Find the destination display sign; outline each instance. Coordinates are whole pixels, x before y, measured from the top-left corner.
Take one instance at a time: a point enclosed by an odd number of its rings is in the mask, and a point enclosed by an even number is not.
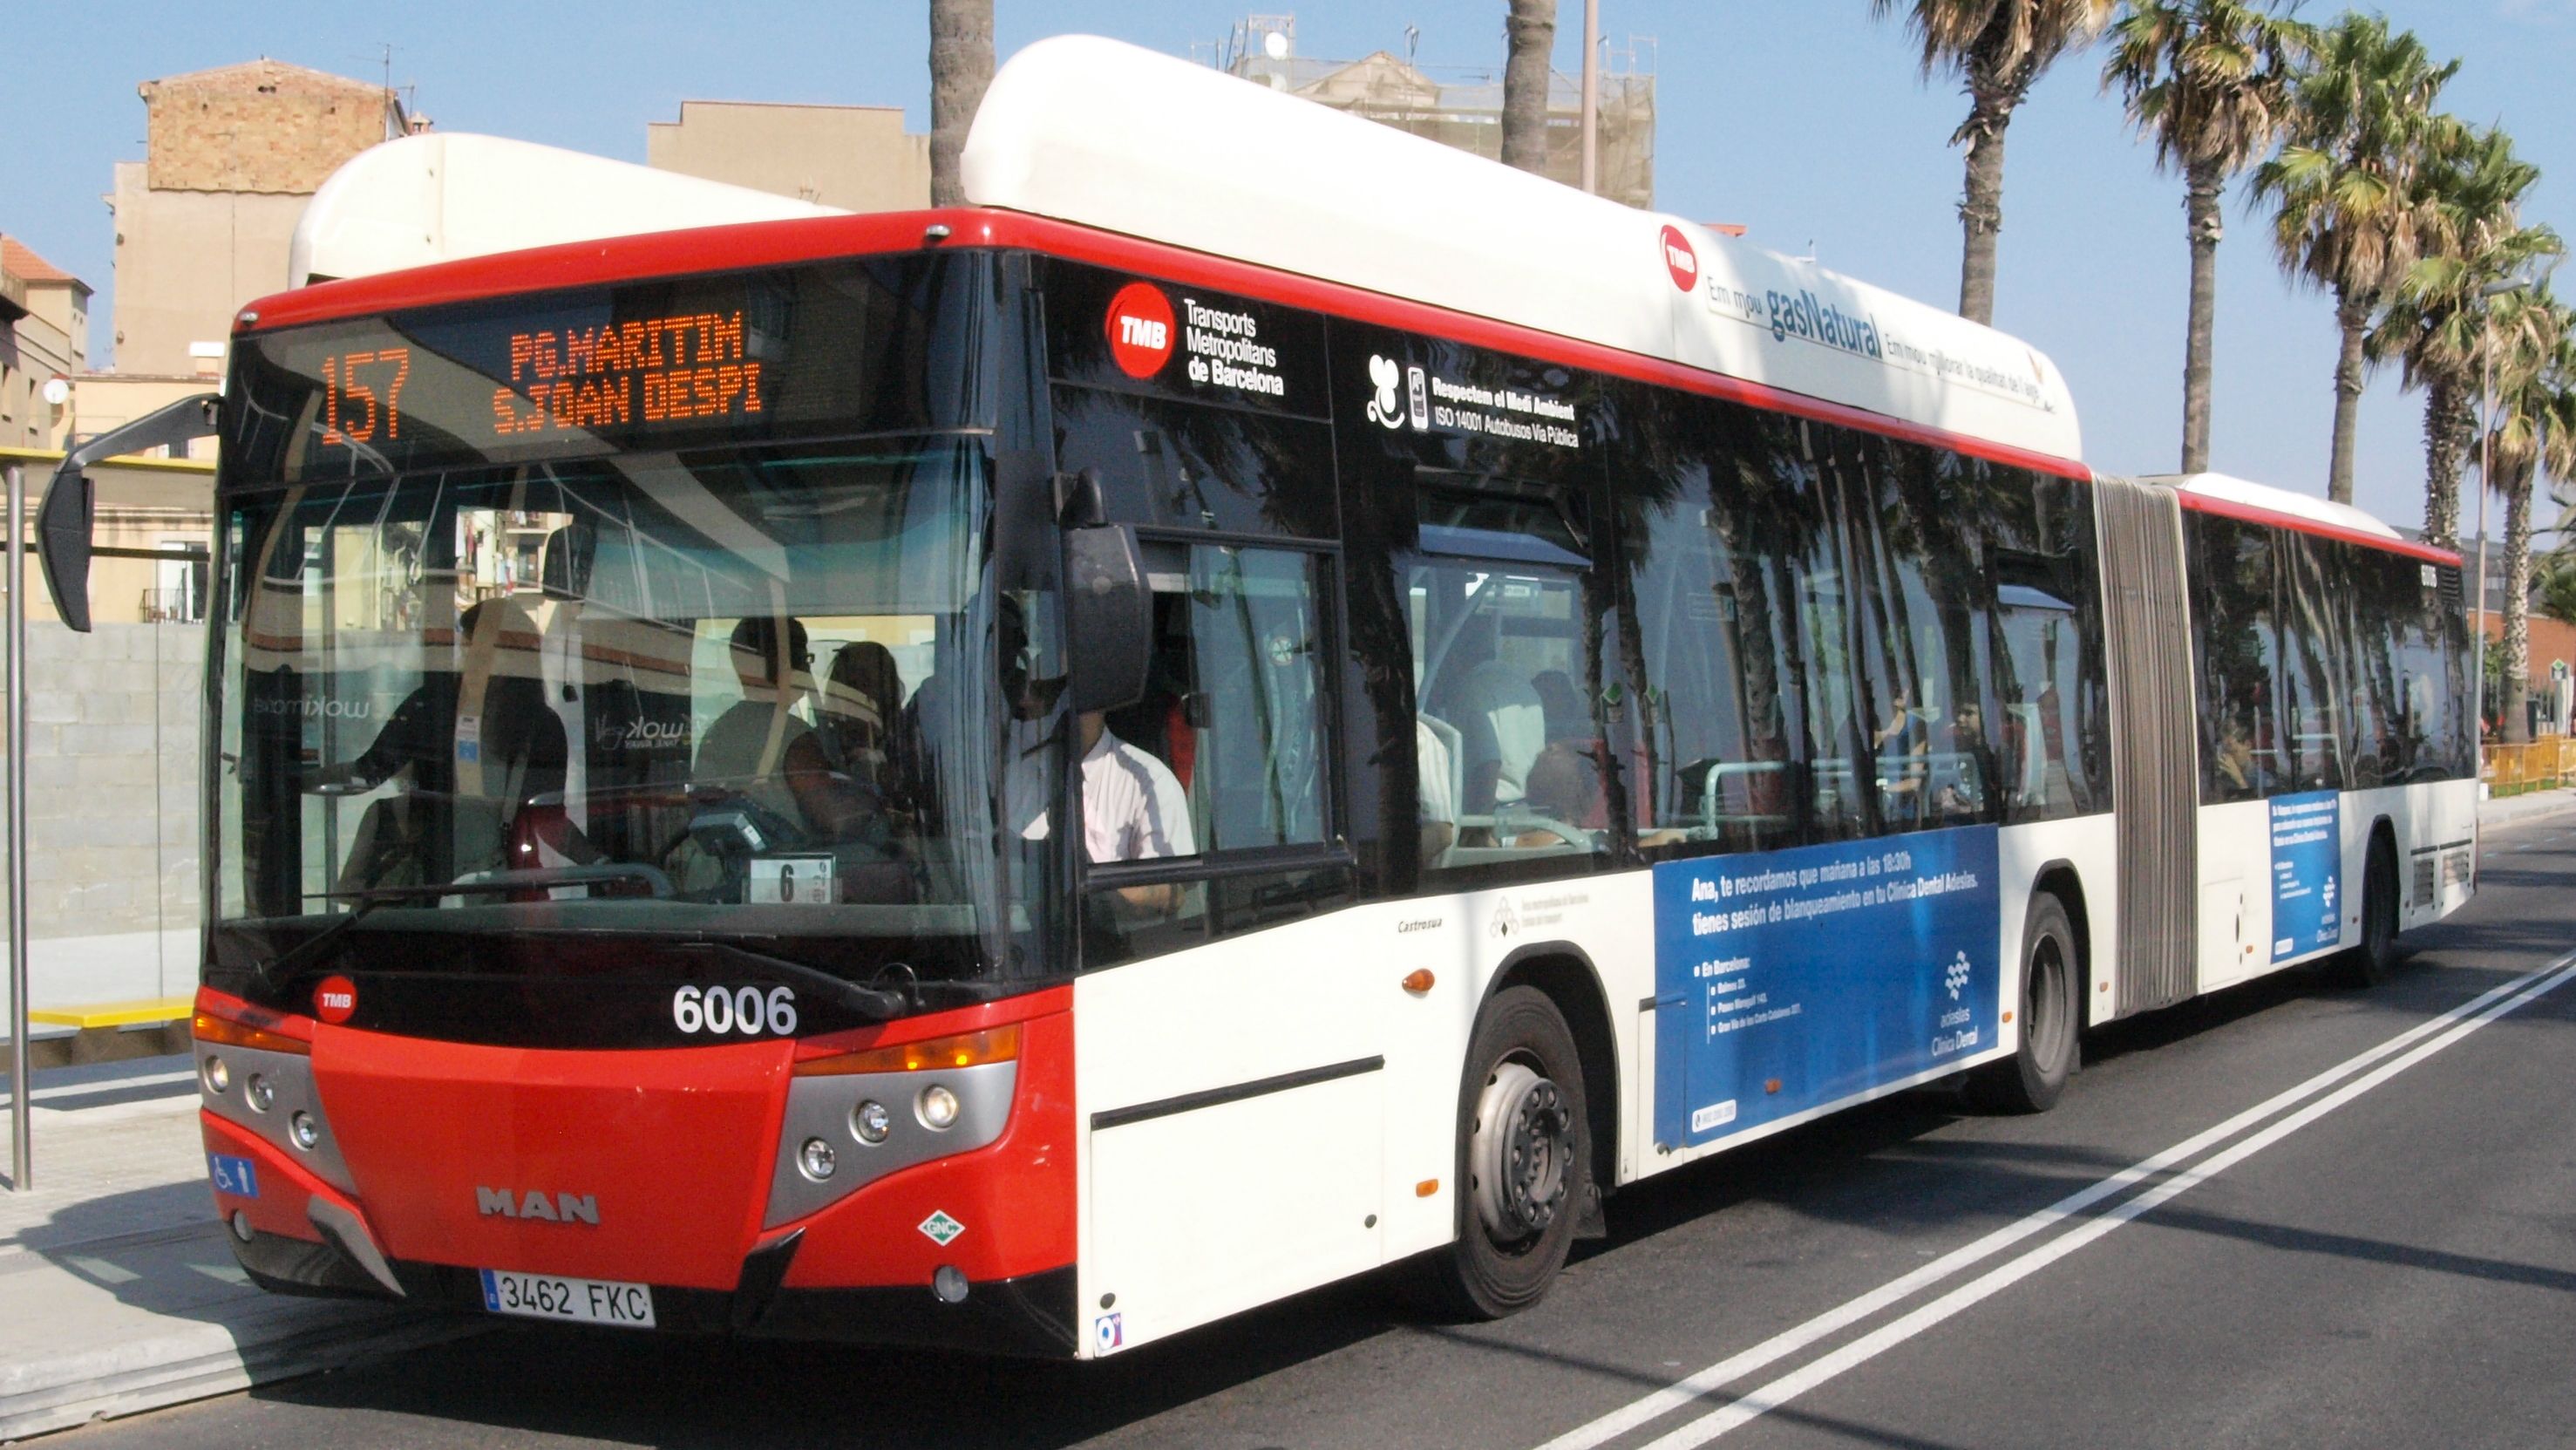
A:
[[[560,291],[316,325],[243,340],[236,375],[248,407],[231,411],[233,477],[278,480],[470,462],[508,462],[621,450],[957,425],[975,410],[971,350],[931,345],[936,333],[964,334],[975,288],[923,286],[924,268],[982,266],[974,256],[845,262]]]

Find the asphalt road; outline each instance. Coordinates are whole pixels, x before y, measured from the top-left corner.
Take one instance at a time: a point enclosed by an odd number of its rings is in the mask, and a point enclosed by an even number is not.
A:
[[[415,1355],[55,1436],[61,1450],[143,1447],[854,1446],[1487,1447],[1491,1450],[1681,1450],[1690,1446],[2520,1446],[2576,1443],[2576,980],[2525,976],[2576,950],[2576,812],[2488,829],[2480,898],[2451,921],[2407,938],[2414,959],[2391,986],[2357,994],[2293,974],[2094,1034],[2081,1077],[2050,1115],[1982,1118],[1935,1090],[1905,1095],[1645,1184],[1613,1200],[1610,1241],[1588,1246],[1545,1304],[1500,1325],[1454,1327],[1406,1315],[1369,1281],[1323,1291],[1092,1367],[511,1328]]]

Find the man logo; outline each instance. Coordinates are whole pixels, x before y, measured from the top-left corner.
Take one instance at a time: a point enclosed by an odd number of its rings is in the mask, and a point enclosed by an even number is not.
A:
[[[508,1190],[478,1186],[474,1189],[480,1215],[571,1224],[599,1225],[600,1219],[595,1195],[554,1194],[551,1200],[543,1192],[531,1191],[519,1196]]]

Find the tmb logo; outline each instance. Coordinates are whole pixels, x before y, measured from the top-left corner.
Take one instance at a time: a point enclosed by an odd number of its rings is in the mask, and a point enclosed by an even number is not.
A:
[[[1662,228],[1660,242],[1664,262],[1676,287],[1685,292],[1695,291],[1699,280],[1700,266],[1695,250],[1687,237],[1675,226],[1667,225]]]
[[[1170,303],[1157,287],[1143,282],[1131,282],[1113,297],[1104,325],[1114,360],[1123,372],[1135,379],[1153,378],[1173,355],[1175,319]]]
[[[355,1011],[355,987],[353,981],[344,975],[333,975],[316,984],[312,998],[316,1017],[327,1023],[336,1025],[348,1022]]]

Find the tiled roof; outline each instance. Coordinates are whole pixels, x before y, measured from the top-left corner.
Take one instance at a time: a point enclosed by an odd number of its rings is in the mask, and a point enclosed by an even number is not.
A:
[[[0,233],[0,267],[27,282],[56,282],[83,285],[77,277],[56,267],[14,238]]]

